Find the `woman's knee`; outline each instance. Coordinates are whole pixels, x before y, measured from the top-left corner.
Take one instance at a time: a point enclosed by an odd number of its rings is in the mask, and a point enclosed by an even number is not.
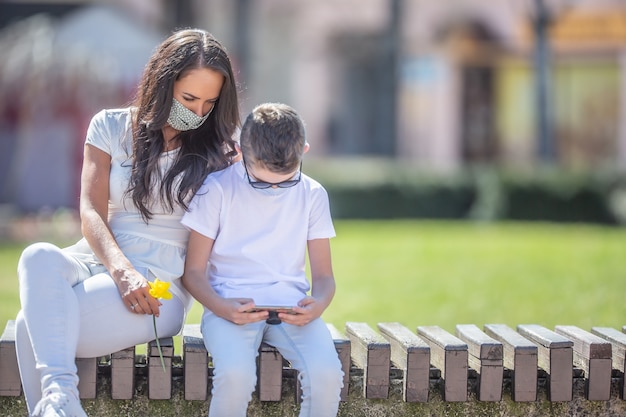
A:
[[[87,266],[75,259],[60,248],[50,243],[41,242],[30,245],[23,251],[18,263],[18,276],[20,285],[27,288],[43,284],[50,285],[56,285],[55,282],[60,282],[64,281],[73,286],[78,283],[81,279],[89,276],[90,272]]]
[[[30,276],[30,274],[26,273],[37,269],[41,269],[44,271],[49,271],[64,262],[64,256],[61,251],[61,249],[51,243],[39,242],[30,245],[23,250],[18,262],[18,276],[20,281]],[[32,274],[33,276],[37,276],[39,274]]]

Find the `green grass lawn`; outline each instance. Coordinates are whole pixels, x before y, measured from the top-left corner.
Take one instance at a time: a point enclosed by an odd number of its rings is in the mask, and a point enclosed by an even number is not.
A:
[[[17,261],[23,245],[17,244],[9,244],[5,243],[0,245],[0,332],[3,332],[6,321],[14,318],[18,311],[20,305],[18,291],[17,272],[16,274]]]
[[[573,225],[535,224],[488,224],[397,221],[381,223],[346,222],[337,224],[338,237],[333,240],[335,273],[338,284],[338,294],[324,318],[341,327],[345,321],[365,321],[372,325],[382,321],[398,321],[411,328],[422,325],[438,325],[452,332],[456,324],[473,323],[480,327],[487,323],[503,323],[513,327],[525,323],[535,323],[550,327],[559,324],[577,325],[588,330],[591,326],[621,327],[626,324],[626,229]]]
[[[337,236],[332,242],[334,268],[338,293],[323,318],[342,329],[347,321],[362,321],[374,326],[379,322],[397,321],[412,329],[422,325],[438,325],[453,333],[455,324],[473,323],[480,327],[488,323],[503,323],[513,327],[519,324],[535,323],[551,328],[558,324],[575,325],[588,330],[593,326],[606,326],[620,329],[626,322],[626,229],[584,225],[568,225],[533,223],[492,223],[399,221],[336,221]],[[19,308],[16,265],[23,244],[4,244],[0,249],[0,323],[14,317]],[[199,324],[201,309],[197,304],[189,315],[188,322]]]

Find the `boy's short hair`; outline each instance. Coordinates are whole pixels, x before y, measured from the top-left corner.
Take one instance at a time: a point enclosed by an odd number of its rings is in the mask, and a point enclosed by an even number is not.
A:
[[[278,103],[264,103],[255,107],[246,119],[243,125],[240,137],[240,147],[246,163],[253,164],[259,164],[266,169],[278,173],[291,173],[299,167],[306,142],[304,122],[295,110],[286,104]]]

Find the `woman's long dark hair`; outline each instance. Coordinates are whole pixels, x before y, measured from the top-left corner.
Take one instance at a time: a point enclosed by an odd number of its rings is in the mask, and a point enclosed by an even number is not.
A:
[[[237,89],[230,61],[226,51],[214,37],[206,31],[195,29],[185,29],[175,33],[159,45],[147,64],[133,104],[133,163],[129,186],[127,192],[147,223],[153,216],[153,199],[157,191],[161,204],[172,213],[176,204],[187,210],[190,197],[198,190],[206,176],[211,172],[225,168],[235,154],[233,135],[240,123]],[[172,103],[174,83],[190,71],[198,68],[207,68],[220,72],[225,78],[219,97],[210,116],[198,129],[180,132],[177,137],[181,145],[176,161],[162,178],[159,168],[159,159],[165,147],[162,129],[167,123]],[[180,174],[181,178],[177,189],[177,178]],[[155,190],[155,185],[160,183],[160,188]]]

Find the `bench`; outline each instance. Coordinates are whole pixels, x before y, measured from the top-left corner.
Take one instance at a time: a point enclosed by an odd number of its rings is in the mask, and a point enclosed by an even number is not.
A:
[[[626,357],[626,327],[619,330],[596,326],[589,332],[574,326],[556,326],[554,330],[537,325],[519,325],[516,330],[502,324],[487,324],[482,329],[472,324],[457,325],[453,334],[437,326],[419,326],[412,330],[399,323],[378,323],[376,330],[365,323],[347,322],[343,332],[329,325],[345,374],[339,416],[365,415],[408,416],[423,414],[432,416],[455,415],[518,415],[539,416],[548,408],[553,416],[582,415],[626,415],[624,380]],[[210,352],[206,351],[197,324],[188,324],[183,328],[181,352],[177,355],[173,338],[160,338],[166,366],[163,372],[155,341],[148,343],[145,354],[137,354],[135,346],[100,358],[77,359],[81,400],[88,415],[101,417],[125,415],[142,416],[205,416],[209,402],[212,368]],[[296,372],[274,347],[263,344],[259,351],[257,389],[249,410],[249,416],[275,415],[296,416],[301,393]],[[5,417],[26,416],[15,352],[14,322],[8,321],[0,339],[0,409]]]
[[[513,401],[522,402],[530,401],[533,402],[537,400],[538,362],[538,347],[533,343],[516,332],[511,328],[503,324],[487,324],[485,327],[485,333],[502,343],[503,349],[503,364],[506,369],[510,370],[511,376],[511,393]]]

